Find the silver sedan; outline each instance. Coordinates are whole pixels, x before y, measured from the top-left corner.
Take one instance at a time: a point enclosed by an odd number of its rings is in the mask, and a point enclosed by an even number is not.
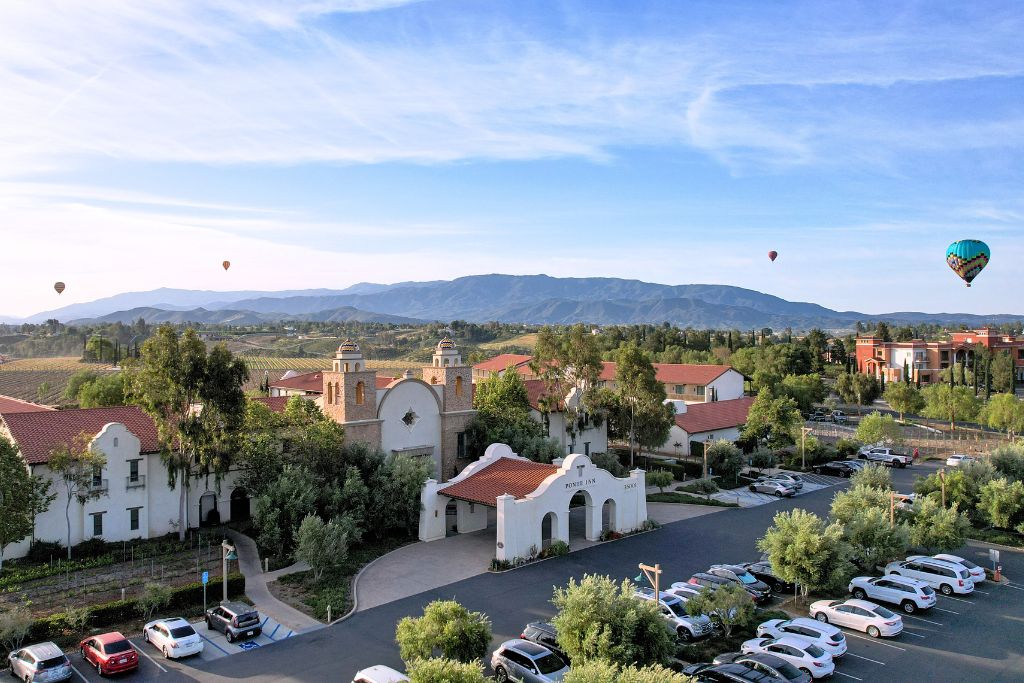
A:
[[[796,489],[782,482],[773,480],[759,480],[749,484],[749,490],[753,492],[769,494],[779,497],[789,497],[795,495]]]

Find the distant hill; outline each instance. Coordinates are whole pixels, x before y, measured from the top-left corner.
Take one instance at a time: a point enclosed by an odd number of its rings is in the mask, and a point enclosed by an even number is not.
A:
[[[792,329],[804,330],[816,327],[838,331],[851,330],[859,320],[883,320],[898,324],[934,323],[978,325],[1017,322],[1024,316],[903,312],[875,315],[833,310],[814,303],[789,301],[753,290],[731,286],[702,284],[668,285],[616,278],[557,278],[544,275],[521,276],[494,274],[458,278],[450,281],[406,282],[392,284],[360,283],[346,289],[217,292],[170,289],[128,293],[38,314],[26,320],[39,322],[51,317],[79,322],[90,320],[131,322],[141,316],[149,322],[201,322],[244,325],[281,320],[365,321],[407,323],[434,320],[498,321],[549,324],[584,322],[593,324],[660,323],[666,321],[681,326]]]

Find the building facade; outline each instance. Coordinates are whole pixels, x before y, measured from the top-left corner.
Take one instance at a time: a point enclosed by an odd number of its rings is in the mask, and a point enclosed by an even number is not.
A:
[[[676,413],[669,437],[660,450],[662,453],[684,456],[703,453],[703,448],[712,441],[723,440],[734,442],[740,438],[741,431],[747,420],[750,408],[755,401],[755,397],[745,397],[731,400],[700,404],[690,404],[680,401],[670,401],[676,409]]]

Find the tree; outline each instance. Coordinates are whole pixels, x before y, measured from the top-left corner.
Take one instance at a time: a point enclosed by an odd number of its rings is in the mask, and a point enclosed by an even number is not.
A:
[[[156,422],[170,487],[179,486],[179,540],[183,540],[189,526],[187,516],[187,491],[196,472],[212,472],[218,477],[229,468],[232,443],[245,417],[245,397],[241,387],[249,375],[245,363],[220,344],[209,351],[194,329],[188,329],[179,337],[171,325],[163,325],[143,344],[141,358],[130,366],[125,380],[128,396]]]
[[[393,454],[388,456],[381,467],[375,472],[368,486],[372,492],[368,526],[378,533],[386,533],[393,530],[398,530],[410,536],[417,532],[421,507],[420,494],[426,481],[431,475],[434,466],[428,460],[405,454]]]
[[[864,443],[872,444],[877,443],[902,443],[903,439],[901,427],[891,415],[883,415],[876,411],[861,419],[855,434],[856,439]]]
[[[991,397],[982,410],[981,418],[986,425],[994,429],[1005,431],[1011,440],[1015,434],[1024,431],[1024,403],[1018,399],[1012,394],[1000,393]]]
[[[596,339],[584,325],[578,324],[560,333],[549,327],[543,328],[539,333],[530,367],[534,374],[544,382],[547,396],[556,401],[564,401],[565,422],[574,447],[576,437],[593,415],[590,411],[590,398],[597,388],[603,367]]]
[[[136,608],[143,617],[143,621],[149,621],[154,612],[169,605],[173,595],[171,588],[162,584],[153,582],[145,584],[144,591],[142,595],[136,600]]]
[[[825,332],[817,328],[813,328],[807,334],[803,341],[808,350],[810,357],[812,370],[818,372],[823,368],[825,356],[829,349],[829,338]]]
[[[1024,444],[1016,443],[1000,446],[990,451],[989,462],[998,473],[1014,481],[1024,481]]]
[[[992,359],[990,372],[992,379],[992,387],[995,392],[1002,393],[1013,394],[1015,389],[1015,363],[1013,358],[1009,351],[1004,350],[995,354]]]
[[[685,606],[688,614],[694,616],[705,614],[712,618],[722,629],[724,637],[728,638],[734,628],[746,626],[754,619],[755,610],[749,594],[740,585],[728,585],[713,591],[705,588],[687,602]]]
[[[950,552],[959,548],[964,544],[965,536],[971,527],[970,523],[965,514],[959,512],[959,506],[955,503],[950,507],[944,509],[934,498],[924,497],[915,501],[913,512],[913,520],[910,530],[910,541],[912,545],[936,552]]]
[[[486,677],[479,663],[464,663],[448,659],[438,658],[417,659],[408,663],[406,673],[412,683],[487,683],[492,680]]]
[[[734,444],[724,439],[719,439],[706,449],[706,461],[708,466],[725,481],[736,481],[740,472],[745,464],[742,451]]]
[[[262,547],[276,549],[282,557],[289,556],[295,547],[297,533],[302,521],[308,515],[315,512],[317,495],[318,490],[331,484],[318,481],[309,469],[300,465],[287,465],[278,477],[273,480],[255,500],[254,525],[258,531],[259,542]]]
[[[36,515],[46,511],[56,495],[49,492],[51,482],[40,477],[32,475],[26,463],[14,445],[0,434],[0,573],[3,567],[4,551],[8,545],[18,542],[32,533]]]
[[[828,392],[819,374],[791,375],[784,376],[779,386],[781,395],[790,396],[798,405],[801,411],[809,412],[813,409],[815,404],[820,403],[824,400]]]
[[[106,493],[102,488],[94,485],[96,472],[101,472],[106,463],[106,459],[102,452],[92,450],[90,446],[91,438],[88,434],[82,433],[69,444],[60,444],[50,454],[47,465],[63,485],[63,492],[66,496],[66,509],[67,557],[71,560],[71,532],[70,509],[72,502],[76,501],[81,505]]]
[[[638,442],[641,450],[645,447],[654,449],[663,445],[668,438],[673,422],[674,410],[665,405],[666,393],[663,384],[657,380],[655,369],[646,354],[636,344],[630,344],[618,350],[616,372],[616,403],[622,414],[620,421],[629,425],[630,462],[633,463],[633,445]]]
[[[874,573],[880,567],[898,558],[905,557],[909,544],[910,531],[905,523],[892,524],[890,520],[890,510],[872,507],[861,510],[860,514],[854,516],[843,525],[843,535],[851,550],[851,559],[862,572]]]
[[[105,358],[113,360],[113,342],[97,335],[93,335],[87,342],[85,352],[85,358],[88,360],[101,361]]]
[[[830,520],[844,526],[854,520],[866,510],[877,509],[888,512],[890,505],[890,492],[876,487],[852,484],[849,489],[837,492],[833,498],[830,510]]]
[[[837,380],[836,389],[842,399],[846,403],[855,404],[859,406],[872,404],[881,393],[881,389],[876,379],[872,376],[855,372],[840,375]]]
[[[850,488],[854,489],[861,486],[865,486],[886,492],[892,490],[892,474],[889,468],[882,465],[874,464],[867,464],[864,468],[852,474],[850,478]]]
[[[432,601],[426,606],[422,617],[405,617],[399,621],[396,631],[396,638],[402,659],[408,664],[420,659],[431,659],[439,652],[442,658],[465,663],[478,663],[487,653],[492,638],[490,620],[481,612],[471,612],[456,601]]]
[[[1001,477],[992,480],[983,485],[980,490],[978,506],[979,512],[995,527],[1006,529],[1012,528],[1018,514],[1024,507],[1024,482],[1018,481],[1011,481]]]
[[[657,486],[663,494],[665,487],[670,485],[673,481],[673,476],[670,472],[663,470],[654,470],[646,474],[646,483],[651,486]]]
[[[985,462],[976,462],[962,465],[945,474],[945,495],[947,504],[952,504],[969,513],[975,511],[979,501],[981,488],[990,481],[997,477],[997,472],[993,466]],[[942,476],[938,472],[915,482],[914,489],[919,495],[926,496],[941,500],[941,492],[943,487]]]
[[[81,408],[87,408],[117,406],[125,405],[124,384],[124,376],[121,372],[97,377],[96,379],[83,385],[78,392],[78,403]]]
[[[844,587],[854,568],[850,560],[850,549],[843,536],[843,527],[837,523],[827,524],[814,513],[799,509],[788,512],[780,512],[775,515],[773,525],[757,543],[759,549],[768,555],[773,569],[780,579],[799,585],[804,598],[812,591],[838,590]]]
[[[64,396],[67,401],[77,401],[82,387],[93,382],[100,376],[98,373],[88,370],[80,370],[71,375],[65,390]]]
[[[776,398],[771,389],[762,389],[751,407],[742,434],[743,439],[767,444],[770,448],[779,448],[796,442],[794,434],[803,421],[796,402],[788,396]]]
[[[30,631],[34,622],[34,618],[27,608],[23,606],[17,606],[10,610],[0,613],[0,648],[7,651],[12,651],[20,648],[23,641]]]
[[[694,679],[662,666],[656,665],[644,667],[628,666],[621,668],[616,664],[602,660],[594,660],[578,665],[574,663],[572,668],[562,679],[563,683],[688,683]]]
[[[884,398],[889,405],[899,413],[899,418],[902,423],[905,413],[918,414],[924,407],[925,403],[920,391],[913,385],[905,382],[901,383],[894,382],[887,387],[884,394]]]
[[[969,387],[963,386],[951,387],[946,384],[936,384],[924,388],[922,392],[926,405],[922,415],[930,418],[948,421],[952,430],[956,429],[956,420],[969,421],[975,418],[979,409],[979,402]]]
[[[308,514],[303,520],[298,529],[295,555],[298,560],[305,561],[313,571],[314,581],[319,582],[326,570],[337,568],[347,562],[349,545],[358,539],[354,522],[346,515],[325,523],[318,515]]]
[[[565,588],[556,588],[552,602],[559,613],[553,620],[560,646],[575,666],[597,659],[624,666],[635,664],[641,666],[665,664],[673,650],[671,637],[655,604],[635,597],[635,586],[628,580],[618,584],[608,576],[586,575],[579,583],[571,579]]]

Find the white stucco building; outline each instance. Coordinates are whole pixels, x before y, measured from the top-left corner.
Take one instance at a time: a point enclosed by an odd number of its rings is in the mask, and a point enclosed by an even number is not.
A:
[[[670,401],[676,409],[675,419],[668,439],[659,451],[676,455],[691,455],[693,442],[698,442],[702,445],[710,441],[722,440],[735,441],[739,439],[742,428],[746,423],[750,408],[755,400],[754,396],[729,400],[724,400],[711,403],[690,404],[680,401]]]
[[[429,479],[421,494],[420,541],[442,540],[447,534],[446,511],[451,504],[455,504],[458,534],[487,529],[489,508],[495,508],[497,517],[495,556],[499,561],[531,557],[557,539],[570,544],[569,523],[570,502],[576,495],[584,499],[585,537],[589,540],[599,540],[603,531],[629,532],[640,528],[647,519],[645,472],[639,469],[632,471],[628,477],[618,478],[593,464],[586,455],[574,454],[550,464],[537,463],[515,455],[506,444],[491,444],[483,456],[446,484]]]
[[[589,420],[584,429],[576,433],[574,438],[567,428],[564,408],[566,404],[572,405],[578,402],[578,397],[572,394],[557,403],[543,401],[547,393],[547,388],[542,380],[524,380],[529,399],[531,418],[547,426],[547,435],[559,443],[565,454],[580,453],[587,455],[607,452],[608,447],[607,424],[603,419],[596,427]]]

